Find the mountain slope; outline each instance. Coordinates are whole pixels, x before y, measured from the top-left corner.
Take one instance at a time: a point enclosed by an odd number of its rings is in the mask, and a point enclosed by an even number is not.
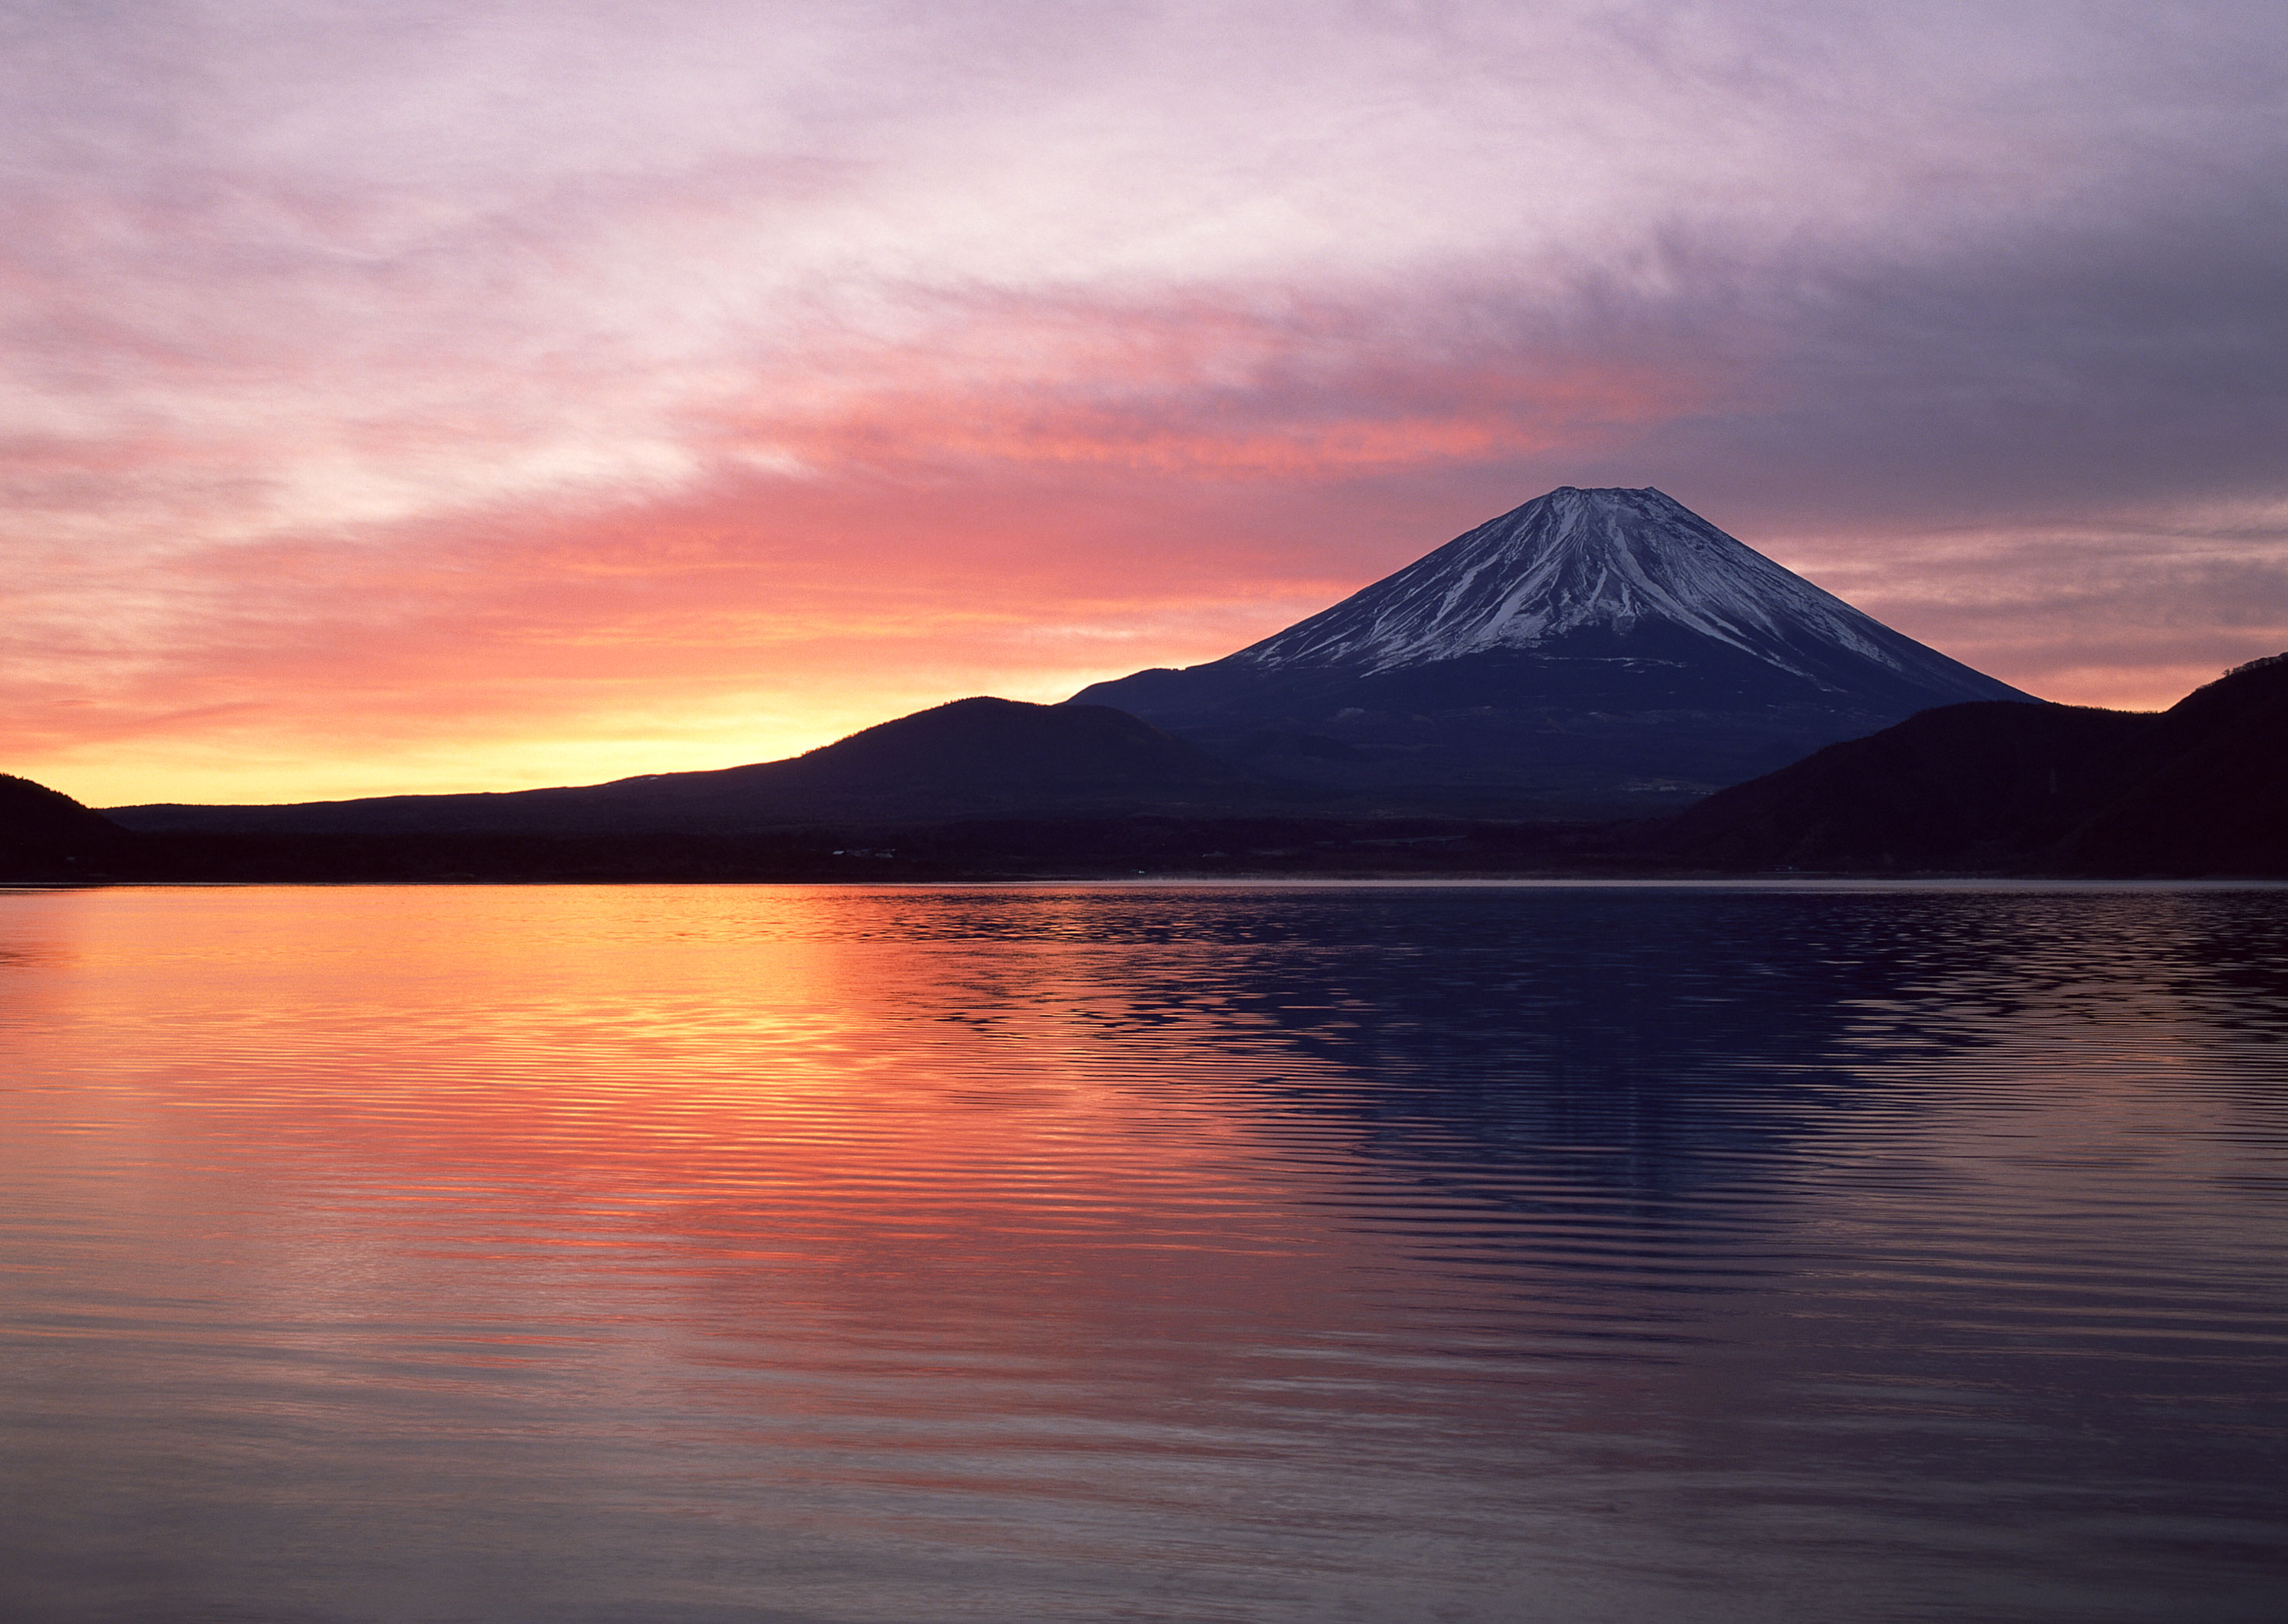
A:
[[[1676,860],[1729,868],[2029,872],[2093,875],[2288,875],[2288,655],[2241,666],[2162,713],[1976,703],[1934,709],[1869,738],[1837,744],[1776,773],[1727,789],[1682,814],[1656,836],[1655,847]]]
[[[1220,804],[1257,793],[1254,780],[1229,764],[1125,713],[1100,707],[1044,706],[980,696],[895,719],[794,758],[715,771],[650,775],[592,786],[481,795],[413,796],[274,806],[149,805],[111,809],[110,817],[129,828],[345,833],[482,831],[541,833],[724,832],[821,820],[905,822],[961,816],[1187,806],[1204,799]]]
[[[1182,670],[1150,670],[1084,689],[1072,702],[1116,705],[1247,764],[1304,779],[1369,789],[1497,789],[1625,803],[1633,796],[1688,796],[1772,769],[1829,741],[1864,734],[1931,706],[1973,701],[2028,701],[2029,697],[1896,632],[1751,550],[1656,490],[1561,488],[1496,519],[1324,611],[1223,660]]]
[[[111,860],[131,839],[122,827],[60,792],[20,777],[0,773],[0,880],[79,878]]]
[[[2046,864],[2066,872],[2119,875],[2151,873],[2288,875],[2288,654],[2239,666],[2164,713],[2134,787],[2105,804],[2046,855]]]

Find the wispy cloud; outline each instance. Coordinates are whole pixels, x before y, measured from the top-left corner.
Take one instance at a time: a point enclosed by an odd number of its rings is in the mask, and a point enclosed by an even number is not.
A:
[[[2059,697],[2158,701],[2207,669],[2288,644],[2284,474],[2288,23],[2271,4],[1871,7],[1780,4],[923,5],[272,5],[242,3],[4,10],[0,277],[0,487],[8,495],[9,765],[99,800],[522,782],[759,758],[959,691],[1024,692],[1224,652],[1554,483],[1653,483],[1928,640]]]

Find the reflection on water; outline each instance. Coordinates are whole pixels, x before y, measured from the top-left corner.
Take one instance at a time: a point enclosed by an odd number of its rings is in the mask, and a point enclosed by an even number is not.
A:
[[[1493,887],[156,891],[0,896],[1,1614],[30,1620],[2216,1620],[2276,1617],[2288,1408],[2288,895],[2276,890]]]

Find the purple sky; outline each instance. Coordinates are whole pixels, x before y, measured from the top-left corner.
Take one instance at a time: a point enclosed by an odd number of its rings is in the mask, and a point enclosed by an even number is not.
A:
[[[1941,649],[2051,698],[2153,706],[2288,638],[2288,10],[2271,4],[1712,5],[218,4],[0,7],[8,511],[7,769],[99,804],[516,787],[767,758],[965,693],[1055,699],[1094,678],[1228,653],[1555,484],[1655,484],[1759,549]]]

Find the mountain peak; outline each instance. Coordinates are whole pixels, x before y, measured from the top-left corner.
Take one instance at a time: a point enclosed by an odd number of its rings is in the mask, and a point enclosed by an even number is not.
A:
[[[1545,650],[1584,630],[1627,635],[1649,622],[1680,628],[1826,688],[1839,685],[1824,669],[1839,654],[1907,677],[1970,675],[1749,548],[1656,488],[1586,487],[1559,487],[1477,527],[1353,597],[1233,656],[1247,664],[1339,666],[1372,673],[1491,652]],[[1976,698],[2009,697],[1997,684],[1982,683]]]
[[[1480,526],[1317,614],[1219,661],[1181,670],[1149,670],[1084,690],[1077,701],[1116,706],[1263,772],[1397,794],[1433,782],[1545,795],[1551,805],[1642,805],[1641,796],[1688,796],[1772,769],[1834,740],[1860,736],[1934,705],[2030,697],[1897,632],[1746,546],[1657,488],[1560,487]]]

